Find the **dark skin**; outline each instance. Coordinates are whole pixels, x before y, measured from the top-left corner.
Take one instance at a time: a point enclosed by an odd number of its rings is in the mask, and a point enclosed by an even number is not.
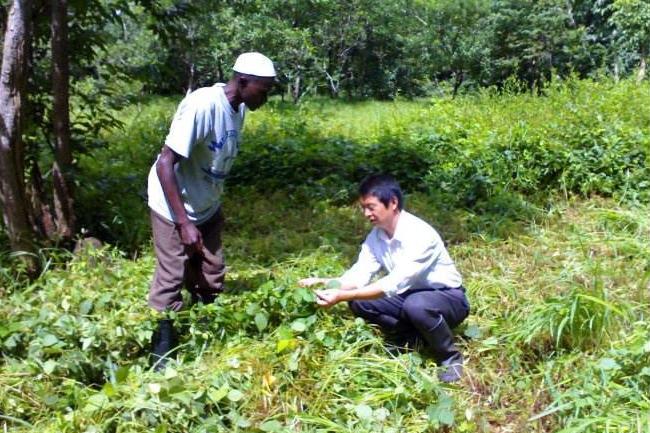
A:
[[[176,217],[175,223],[180,235],[182,243],[190,254],[203,254],[203,242],[201,233],[198,229],[189,219],[185,210],[174,171],[174,167],[183,157],[164,144],[156,166],[156,170],[164,193],[173,213]],[[274,84],[274,78],[260,77],[255,77],[248,75],[236,74],[224,87],[225,94],[233,109],[237,111],[241,103],[245,103],[248,109],[254,111],[266,102],[268,95]]]

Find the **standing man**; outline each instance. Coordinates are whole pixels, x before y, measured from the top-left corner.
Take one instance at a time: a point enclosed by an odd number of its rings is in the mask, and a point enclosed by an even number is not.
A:
[[[384,332],[403,343],[421,340],[433,353],[438,364],[443,367],[439,377],[441,381],[450,382],[459,380],[462,374],[463,357],[454,344],[451,329],[461,323],[469,315],[469,305],[462,283],[462,279],[436,230],[419,218],[403,210],[403,199],[401,190],[395,179],[387,175],[375,175],[367,178],[359,185],[360,203],[365,216],[374,226],[362,245],[357,262],[338,279],[313,277],[300,280],[299,284],[306,287],[321,284],[337,287],[316,291],[317,303],[323,307],[329,307],[346,300],[354,314],[380,326]],[[386,271],[385,276],[369,284],[371,277],[381,270]]]
[[[160,312],[180,310],[183,306],[181,291],[183,284],[191,294],[193,300],[210,304],[223,289],[225,267],[221,241],[223,222],[221,206],[224,183],[239,149],[242,126],[246,108],[254,111],[265,103],[269,92],[274,84],[276,74],[272,61],[261,53],[252,52],[241,54],[235,62],[233,76],[226,84],[218,83],[211,87],[199,88],[185,97],[176,112],[161,152],[150,171],[148,179],[148,198],[157,264],[149,293],[149,305]],[[167,354],[177,346],[177,336],[171,319],[160,320],[152,341],[152,359],[157,370],[164,368]]]

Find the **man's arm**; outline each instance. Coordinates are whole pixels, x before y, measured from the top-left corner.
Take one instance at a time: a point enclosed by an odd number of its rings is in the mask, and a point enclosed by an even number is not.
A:
[[[342,281],[336,278],[309,277],[299,280],[298,283],[301,287],[309,287],[319,285],[329,286],[332,282],[336,282],[337,288],[341,290],[351,290],[357,288],[357,286],[351,283],[342,282]]]
[[[299,284],[304,287],[308,287],[316,285],[326,285],[326,290],[316,290],[317,300],[318,304],[325,307],[329,307],[339,302],[357,299],[374,299],[383,296],[383,290],[376,284],[366,285],[373,275],[380,270],[381,264],[374,255],[370,246],[369,236],[363,243],[356,263],[339,278],[325,278],[313,277],[300,280]]]
[[[310,277],[299,281],[299,285],[303,287],[309,287],[315,285],[338,286],[334,288],[327,288],[323,290],[315,290],[318,305],[325,307],[330,307],[340,302],[355,300],[365,300],[376,299],[384,296],[384,291],[379,283],[373,283],[369,285],[361,287],[357,287],[354,283],[350,283],[333,278]]]
[[[174,170],[174,166],[180,161],[181,156],[166,145],[164,145],[156,165],[156,171],[162,187],[163,192],[168,202],[175,217],[175,223],[179,231],[182,244],[191,248],[196,252],[201,253],[203,248],[202,236],[200,232],[193,223],[189,220],[182,201],[179,188]]]
[[[342,288],[334,289],[317,290],[316,293],[317,298],[316,302],[320,306],[328,308],[340,302],[356,300],[367,300],[376,299],[384,296],[384,292],[380,286],[375,283],[359,288],[348,289],[346,290]]]

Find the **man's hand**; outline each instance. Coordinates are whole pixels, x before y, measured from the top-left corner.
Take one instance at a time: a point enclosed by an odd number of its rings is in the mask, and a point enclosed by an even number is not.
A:
[[[177,225],[181,239],[182,244],[188,249],[190,253],[195,253],[202,254],[203,248],[203,244],[201,232],[197,228],[192,222],[188,221]]]
[[[316,296],[316,301],[319,306],[323,307],[328,308],[340,302],[345,300],[345,292],[339,289],[327,289],[323,290],[318,290],[315,292]]]
[[[331,279],[327,278],[313,277],[310,277],[299,280],[298,283],[301,287],[310,287],[315,285],[324,284],[325,284]]]

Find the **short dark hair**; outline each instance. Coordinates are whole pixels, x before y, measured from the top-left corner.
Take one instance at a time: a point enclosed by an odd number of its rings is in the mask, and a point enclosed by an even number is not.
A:
[[[383,204],[387,207],[394,196],[397,200],[399,210],[403,210],[403,196],[402,191],[397,181],[391,176],[387,174],[375,174],[367,177],[362,181],[359,187],[359,194],[362,198],[370,195],[375,197]]]

